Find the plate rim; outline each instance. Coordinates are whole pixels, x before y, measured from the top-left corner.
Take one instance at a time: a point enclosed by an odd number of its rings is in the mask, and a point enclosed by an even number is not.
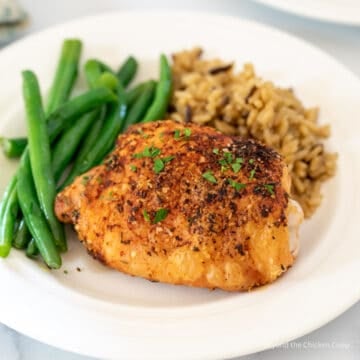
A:
[[[293,5],[285,0],[252,0],[274,10],[280,11],[286,14],[287,13],[305,19],[310,19],[314,21],[320,21],[324,23],[332,23],[340,25],[349,26],[355,27],[360,25],[360,16],[358,17],[337,16],[327,13],[325,16],[323,13],[316,11],[312,8],[308,9],[301,6],[301,1]]]

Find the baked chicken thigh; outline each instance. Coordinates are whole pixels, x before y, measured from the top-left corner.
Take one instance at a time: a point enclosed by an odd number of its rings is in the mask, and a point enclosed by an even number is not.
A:
[[[293,264],[297,249],[297,228],[303,217],[299,205],[289,198],[290,180],[286,165],[276,152],[254,141],[224,135],[209,127],[179,123],[166,120],[131,126],[126,133],[119,136],[116,147],[103,163],[79,177],[56,197],[55,208],[57,216],[61,221],[74,224],[78,236],[90,253],[104,264],[128,274],[139,276],[154,281],[210,288],[219,288],[230,291],[245,290],[274,281]]]

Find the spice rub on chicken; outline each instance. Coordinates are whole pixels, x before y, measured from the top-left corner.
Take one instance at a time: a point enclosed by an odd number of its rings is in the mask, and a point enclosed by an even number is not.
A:
[[[183,124],[167,120],[131,126],[125,134],[119,136],[115,150],[108,156],[105,162],[79,177],[57,196],[55,206],[56,215],[62,222],[73,223],[80,239],[91,254],[102,263],[125,273],[161,282],[211,288],[219,288],[230,291],[245,290],[274,281],[293,264],[296,250],[297,228],[302,218],[301,209],[289,198],[290,180],[286,166],[280,156],[274,151],[256,142],[223,135],[212,128],[191,124]]]

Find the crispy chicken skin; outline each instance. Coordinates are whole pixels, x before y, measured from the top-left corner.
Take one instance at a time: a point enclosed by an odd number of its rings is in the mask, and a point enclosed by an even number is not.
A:
[[[131,126],[125,134],[119,136],[115,150],[108,156],[105,162],[79,177],[56,197],[55,208],[57,216],[62,222],[73,223],[80,239],[93,257],[105,264],[120,271],[154,281],[210,288],[219,288],[230,291],[245,290],[272,282],[293,264],[294,256],[291,251],[288,219],[291,211],[299,212],[296,207],[289,205],[290,180],[285,163],[276,152],[253,141],[226,136],[209,127],[178,123],[167,120]],[[161,158],[164,167],[161,171],[155,166]],[[302,215],[297,215],[295,231]]]

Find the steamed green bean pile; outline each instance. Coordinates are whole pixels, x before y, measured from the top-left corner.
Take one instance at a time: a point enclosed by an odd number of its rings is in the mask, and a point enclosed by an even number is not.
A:
[[[45,104],[36,74],[30,70],[22,71],[22,86],[27,132],[27,138],[12,138],[0,137],[0,145],[6,158],[20,158],[19,166],[5,190],[0,206],[0,257],[7,258],[12,247],[22,251],[30,258],[41,258],[50,269],[59,269],[61,265],[61,253],[67,252],[67,243],[63,224],[58,221],[54,213],[54,202],[57,192],[73,182],[75,178],[101,162],[114,147],[118,135],[133,124],[163,119],[166,112],[172,91],[172,79],[171,70],[165,55],[160,55],[159,79],[146,81],[128,89],[135,76],[139,65],[134,57],[130,55],[116,71],[99,59],[90,59],[85,62],[83,71],[88,88],[79,95],[72,96],[79,71],[82,46],[82,42],[77,39],[66,39],[63,43],[55,74]]]

